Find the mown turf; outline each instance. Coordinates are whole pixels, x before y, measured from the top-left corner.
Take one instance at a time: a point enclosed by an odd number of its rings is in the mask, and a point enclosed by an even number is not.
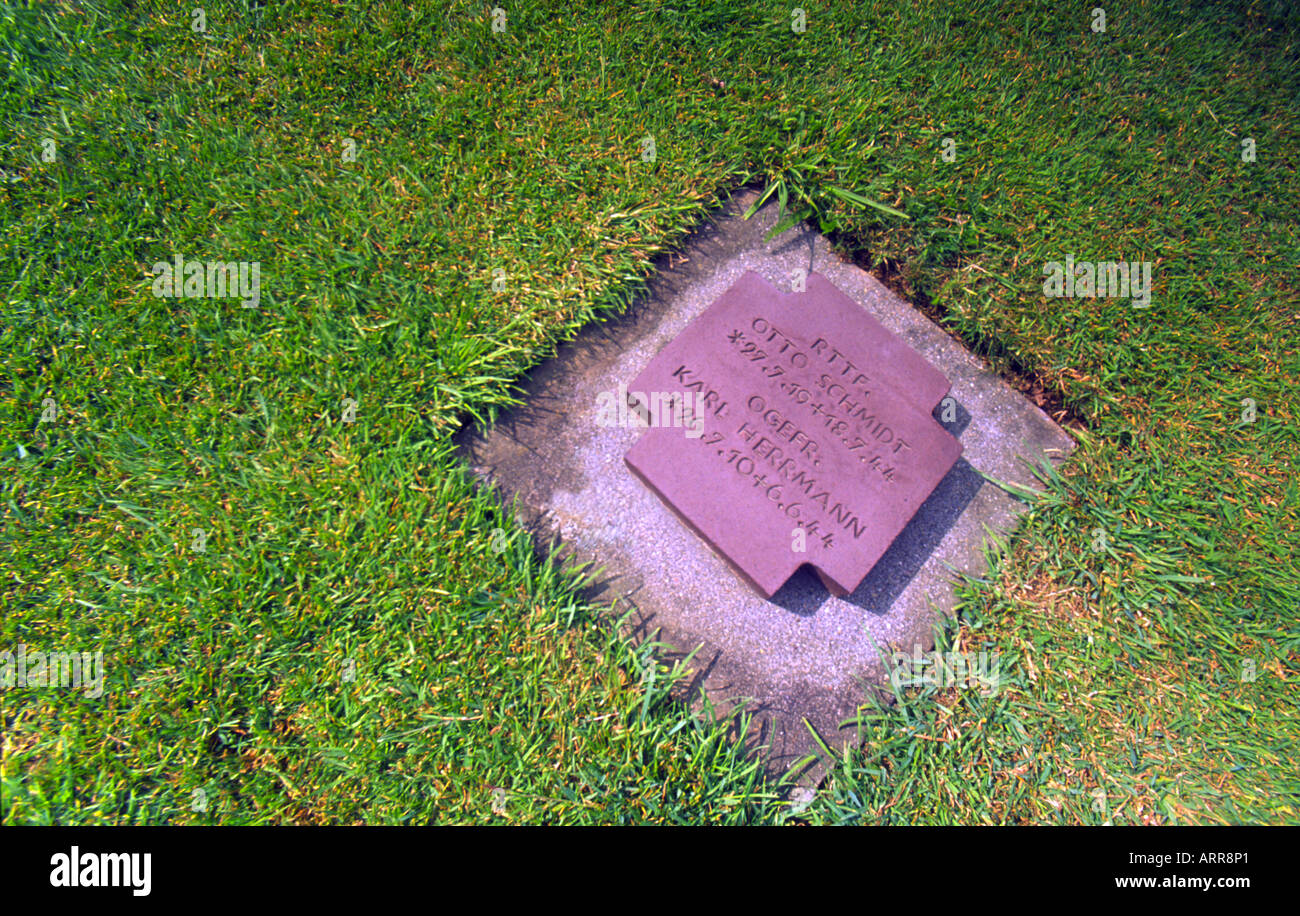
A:
[[[451,433],[510,404],[516,379],[580,326],[628,302],[651,265],[732,186],[782,179],[855,257],[886,264],[895,282],[996,365],[1035,375],[1086,425],[1080,449],[987,578],[963,586],[963,622],[940,635],[963,649],[999,651],[1004,685],[995,695],[912,687],[894,707],[863,712],[863,749],[844,758],[799,819],[814,822],[1211,822],[1299,820],[1296,432],[1299,18],[1288,3],[1212,4],[1177,13],[1154,3],[1108,7],[1104,34],[1086,11],[1045,3],[807,5],[807,31],[795,34],[784,6],[685,2],[508,6],[505,32],[493,32],[491,6],[337,3],[205,4],[206,34],[175,4],[39,4],[2,6],[2,387],[3,647],[104,651],[105,696],[30,687],[4,690],[4,823],[782,822],[795,812],[714,721],[671,700],[669,673],[578,598],[573,578],[535,558],[503,509],[477,493],[448,446]],[[1153,261],[1153,302],[1043,298],[1043,264],[1064,259]],[[153,297],[152,265],[175,257],[261,262],[261,302]],[[846,202],[832,186],[904,211],[907,221]]]

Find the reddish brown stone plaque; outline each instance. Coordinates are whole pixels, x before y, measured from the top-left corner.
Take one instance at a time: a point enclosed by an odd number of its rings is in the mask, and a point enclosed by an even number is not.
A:
[[[842,597],[856,588],[961,455],[962,445],[930,416],[950,387],[943,375],[821,275],[809,275],[804,293],[781,293],[751,270],[671,341],[629,385],[628,402],[647,431],[624,457],[628,467],[767,599],[802,565],[810,563],[830,591]]]

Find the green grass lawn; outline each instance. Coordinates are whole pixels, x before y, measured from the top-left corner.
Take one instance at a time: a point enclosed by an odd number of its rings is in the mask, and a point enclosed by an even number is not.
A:
[[[1297,392],[1300,387],[1300,6],[1280,2],[1106,4],[1104,33],[1084,6],[1033,2],[805,3],[806,31],[794,32],[788,4],[704,2],[506,3],[505,31],[493,31],[492,4],[207,2],[200,32],[188,4],[95,2],[0,5],[0,218],[3,222],[0,406],[0,648],[104,652],[104,695],[20,685],[2,691],[4,823],[828,823],[1300,822],[1300,599]],[[939,634],[942,645],[1000,652],[1004,685],[994,696],[926,686],[861,714],[862,748],[837,760],[812,805],[797,810],[728,736],[732,724],[678,703],[652,645],[625,644],[608,609],[586,605],[575,574],[538,559],[503,507],[479,493],[449,437],[512,403],[521,376],[581,326],[625,307],[651,266],[735,187],[778,180],[806,195],[845,253],[871,265],[969,345],[1077,418],[1079,447],[985,579],[962,584],[962,619]],[[1065,258],[1152,262],[1153,301],[1043,297],[1044,264]],[[260,263],[260,299],[156,298],[152,266],[176,258]],[[841,199],[827,189],[846,188],[908,214],[906,221]]]

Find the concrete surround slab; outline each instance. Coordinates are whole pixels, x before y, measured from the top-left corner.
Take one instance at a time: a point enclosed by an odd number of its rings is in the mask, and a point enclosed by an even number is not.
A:
[[[862,270],[835,255],[824,238],[800,225],[765,243],[763,236],[776,222],[775,201],[746,222],[740,216],[758,197],[750,190],[738,193],[648,280],[649,294],[619,318],[591,326],[528,376],[526,402],[487,431],[467,429],[457,439],[468,464],[508,501],[517,497],[523,520],[544,545],[557,536],[565,554],[603,567],[597,597],[633,607],[640,630],[694,656],[697,681],[720,706],[741,698],[756,712],[767,766],[779,772],[816,749],[808,724],[834,749],[855,739],[855,729],[838,727],[853,715],[871,686],[885,684],[891,664],[875,647],[932,648],[932,625],[954,607],[953,573],[981,574],[985,539],[1010,533],[1026,505],[984,477],[1035,488],[1028,462],[1063,459],[1075,446],[1066,433],[941,329]],[[759,596],[624,465],[624,455],[647,430],[598,424],[598,395],[626,387],[683,328],[748,272],[753,270],[782,292],[791,290],[798,271],[821,274],[938,369],[951,383],[948,423],[940,405],[933,417],[962,442],[963,455],[854,592],[838,599],[807,568],[798,572],[768,601]]]

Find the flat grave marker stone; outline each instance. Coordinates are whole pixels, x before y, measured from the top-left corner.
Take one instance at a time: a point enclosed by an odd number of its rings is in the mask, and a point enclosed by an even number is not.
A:
[[[856,588],[956,462],[963,446],[930,415],[950,386],[945,376],[819,274],[808,276],[805,291],[783,293],[749,270],[663,349],[630,385],[627,403],[650,428],[625,456],[627,466],[764,597],[771,598],[801,565],[810,564],[832,595],[845,596]]]

